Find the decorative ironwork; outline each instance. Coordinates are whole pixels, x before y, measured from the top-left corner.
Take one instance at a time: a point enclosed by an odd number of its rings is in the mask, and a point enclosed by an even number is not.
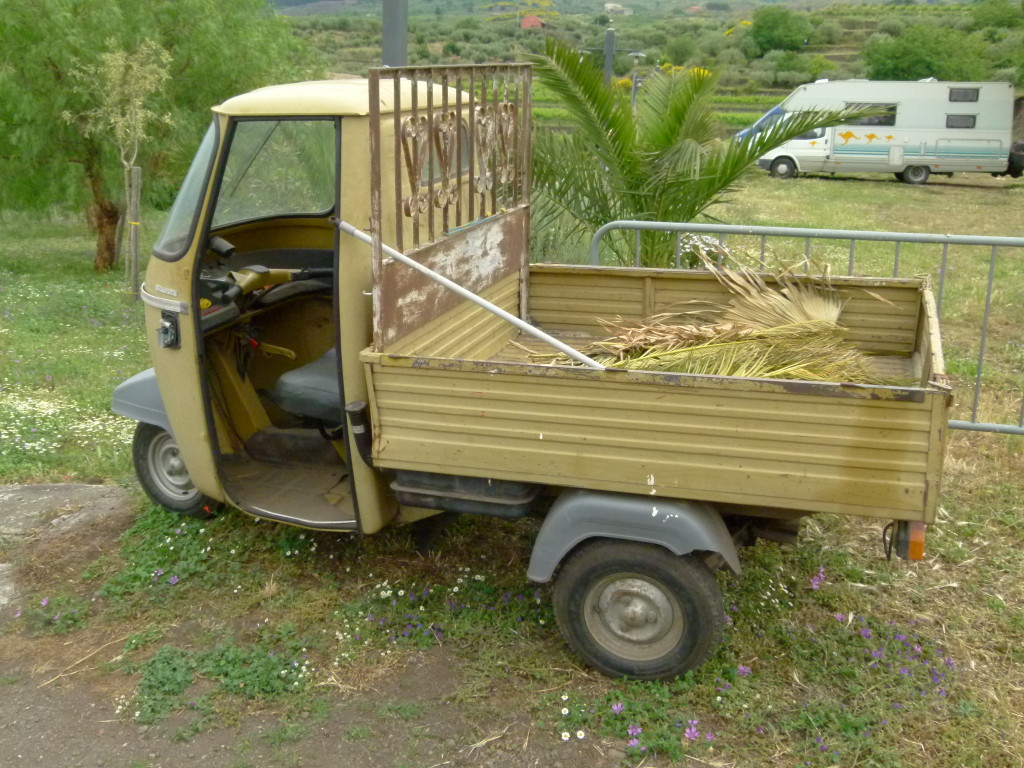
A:
[[[453,67],[384,68],[370,72],[371,168],[371,226],[379,234],[387,227],[389,239],[403,251],[433,242],[457,229],[528,203],[530,164],[530,71],[527,65],[470,65]],[[380,249],[375,249],[375,258],[381,258]]]
[[[459,198],[458,177],[462,170],[458,158],[456,159],[458,119],[454,111],[446,111],[433,118],[433,138],[439,173],[438,188],[434,194],[434,206],[443,210],[455,204]]]
[[[409,186],[413,192],[403,200],[403,211],[405,216],[414,218],[427,211],[429,204],[428,193],[420,187],[424,168],[429,155],[429,120],[424,116],[406,118],[402,124],[401,132],[402,146]]]

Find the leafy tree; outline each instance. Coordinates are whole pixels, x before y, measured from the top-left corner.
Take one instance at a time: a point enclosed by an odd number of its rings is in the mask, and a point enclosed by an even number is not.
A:
[[[136,50],[148,39],[168,52],[170,78],[147,106],[155,113],[172,115],[170,122],[155,126],[146,159],[149,202],[165,202],[170,192],[170,178],[179,178],[209,117],[209,107],[236,93],[274,81],[296,79],[311,62],[283,19],[277,17],[263,0],[51,0],[35,0],[30,3],[5,3],[0,31],[0,105],[0,206],[42,209],[57,203],[83,207],[97,235],[96,268],[108,269],[113,265],[116,224],[124,205],[117,190],[122,176],[116,143],[100,132],[88,130],[81,120],[62,120],[62,115],[88,115],[103,106],[103,87],[83,88],[73,75],[99,66],[104,55]]]
[[[972,7],[971,12],[974,27],[978,29],[987,28],[1003,29],[1021,26],[1024,22],[1024,5],[1006,0],[984,0]]]
[[[665,50],[665,54],[670,62],[676,65],[683,65],[695,54],[697,49],[696,44],[692,38],[687,36],[679,36],[670,41]]]
[[[761,6],[754,13],[751,35],[763,53],[772,50],[796,50],[802,47],[813,31],[811,25],[805,14],[779,6]]]
[[[539,221],[564,227],[566,237],[585,237],[607,222],[619,219],[683,222],[692,221],[722,199],[756,157],[815,126],[836,124],[849,117],[854,111],[799,113],[743,140],[722,140],[713,110],[715,79],[707,70],[696,68],[680,74],[653,74],[644,83],[634,112],[628,91],[604,87],[602,71],[572,48],[549,37],[544,55],[533,59],[536,78],[558,98],[571,117],[574,128],[570,133],[537,131],[534,142],[534,186],[540,193],[536,214]],[[670,236],[647,232],[641,239],[642,263],[647,266],[670,266],[674,257]],[[619,264],[633,264],[633,241],[632,237],[609,240]]]
[[[864,56],[870,78],[880,80],[914,80],[932,77],[942,80],[984,80],[988,74],[985,43],[978,37],[951,28],[928,24],[911,25],[898,39],[881,34],[872,37],[865,48]]]

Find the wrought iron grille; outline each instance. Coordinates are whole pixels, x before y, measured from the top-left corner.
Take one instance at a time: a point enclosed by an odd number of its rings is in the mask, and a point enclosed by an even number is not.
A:
[[[376,239],[375,258],[381,259],[379,244],[382,237],[393,236],[392,246],[407,253],[477,221],[528,203],[530,188],[530,152],[531,72],[528,65],[472,65],[456,66],[384,68],[369,73],[371,178],[371,229]]]

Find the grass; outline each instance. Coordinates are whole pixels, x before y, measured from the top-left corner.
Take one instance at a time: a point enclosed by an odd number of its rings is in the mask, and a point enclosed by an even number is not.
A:
[[[950,436],[939,524],[930,528],[924,563],[885,562],[878,521],[822,515],[805,522],[798,547],[762,543],[742,551],[743,575],[722,580],[728,616],[726,640],[704,667],[673,683],[633,683],[603,679],[577,667],[553,626],[547,588],[528,584],[524,576],[537,521],[458,520],[428,557],[420,554],[403,528],[360,539],[305,532],[227,512],[208,521],[185,520],[143,504],[116,552],[92,561],[77,580],[39,581],[10,608],[0,632],[37,643],[78,643],[77,659],[111,638],[120,638],[104,671],[131,691],[111,704],[109,716],[145,723],[172,722],[180,738],[271,709],[280,720],[265,741],[282,750],[313,737],[309,726],[358,691],[383,690],[366,714],[375,724],[346,723],[341,734],[350,745],[374,745],[382,728],[429,747],[430,708],[413,693],[396,694],[386,686],[408,674],[408,660],[442,653],[446,669],[459,670],[448,704],[486,737],[501,732],[496,716],[524,715],[533,727],[529,740],[559,750],[594,743],[624,753],[623,763],[741,766],[1019,766],[1024,760],[1024,645],[1023,440],[958,432]],[[88,258],[91,237],[76,219],[8,214],[0,222],[0,483],[74,480],[130,483],[129,425],[109,415],[109,394],[119,380],[147,366],[139,310],[123,301],[119,276],[95,275]],[[753,173],[730,203],[714,212],[726,222],[831,227],[1008,234],[1024,200],[1023,184],[959,178],[913,188],[882,179],[841,180],[801,178],[787,184]],[[1010,256],[998,269],[997,325],[989,347],[994,389],[1010,388],[1003,403],[985,401],[990,414],[1013,410],[1023,355],[1017,345],[1024,281]],[[970,377],[984,254],[957,257],[949,276],[943,318],[951,371]],[[935,254],[908,248],[901,252],[903,274],[935,272]],[[864,266],[891,264],[891,252],[864,250]],[[814,255],[845,266],[846,250],[839,246]],[[780,261],[804,250],[798,244],[774,246]]]

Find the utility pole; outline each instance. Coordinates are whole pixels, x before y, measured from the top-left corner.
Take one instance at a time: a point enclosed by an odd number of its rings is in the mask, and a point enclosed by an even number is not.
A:
[[[605,85],[610,85],[613,73],[613,66],[616,48],[616,34],[614,28],[609,26],[606,31],[604,45],[604,81]]]
[[[383,66],[402,67],[408,65],[408,0],[383,0],[382,61]]]

